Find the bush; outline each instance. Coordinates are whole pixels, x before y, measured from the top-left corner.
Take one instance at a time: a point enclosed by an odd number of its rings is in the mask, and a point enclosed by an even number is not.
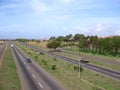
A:
[[[79,71],[79,66],[74,66],[74,70]]]
[[[55,59],[54,57],[54,61],[57,61],[56,57]]]
[[[32,55],[33,54],[29,51],[28,50],[28,54]]]
[[[36,60],[38,57],[39,56],[35,56]]]
[[[41,52],[39,54],[43,55],[45,54]]]
[[[47,62],[44,60],[42,60],[42,63],[45,65],[47,65]]]
[[[52,65],[52,68],[50,69],[55,70],[57,69],[56,66],[57,65]]]

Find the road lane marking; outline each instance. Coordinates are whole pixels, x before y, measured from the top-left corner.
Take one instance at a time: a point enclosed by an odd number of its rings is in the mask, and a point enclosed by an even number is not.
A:
[[[27,66],[26,68],[29,70],[31,69]]]
[[[43,87],[39,81],[38,84],[42,89]]]
[[[33,73],[33,76],[32,74],[33,78],[37,78],[36,77]]]

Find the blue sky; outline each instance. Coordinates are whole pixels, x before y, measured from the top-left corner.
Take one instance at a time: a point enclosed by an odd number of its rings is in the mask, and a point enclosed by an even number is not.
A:
[[[108,36],[111,35],[120,35],[120,0],[0,0],[0,38],[6,38],[10,39],[21,38],[27,38],[31,39],[32,38],[39,39],[48,38],[52,36],[64,36],[69,34],[73,34],[73,35],[77,33],[88,35]]]

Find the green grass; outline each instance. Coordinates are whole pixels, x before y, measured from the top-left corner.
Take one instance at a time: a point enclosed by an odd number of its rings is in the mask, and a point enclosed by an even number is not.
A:
[[[0,69],[0,90],[21,90],[21,87],[17,72],[16,68],[12,54],[10,47],[7,47],[5,54],[3,57],[3,61],[1,66]]]
[[[36,52],[28,48],[27,49],[24,47],[20,45],[19,46],[24,52],[25,53],[34,60],[42,67],[48,72],[59,80],[67,89],[68,90],[105,90],[103,89],[108,90],[119,90],[120,88],[120,81],[112,80],[114,79],[108,78],[106,77],[96,73],[88,70],[86,69],[83,70],[82,79],[78,78],[78,71],[75,71],[74,68],[75,65],[69,63],[65,61],[51,57],[44,54],[45,55],[36,54]],[[53,65],[56,65],[56,69],[54,70],[52,69]],[[36,57],[37,55],[37,59]]]
[[[64,50],[66,51],[78,53],[80,52],[82,54],[91,55],[93,55],[99,57],[103,57],[108,59],[112,59],[110,58],[114,59],[118,58],[117,57],[110,55],[103,55],[99,54],[95,53],[97,54],[94,53],[94,54],[90,52],[88,52],[78,51],[80,50],[78,48],[74,48],[70,49],[72,48],[68,48]],[[120,57],[119,58],[120,60]]]

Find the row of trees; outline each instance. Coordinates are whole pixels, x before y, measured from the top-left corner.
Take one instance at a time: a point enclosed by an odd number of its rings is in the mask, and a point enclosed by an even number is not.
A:
[[[82,34],[77,34],[73,36],[74,35],[70,34],[66,36],[61,36],[54,38],[56,37],[52,37],[51,36],[50,41],[51,39],[54,47],[56,45],[54,45],[55,43],[54,42],[56,42],[60,44],[55,47],[54,50],[58,47],[57,46],[60,46],[61,42],[65,42],[69,43],[66,45],[71,46],[75,46],[79,47],[79,50],[87,52],[97,53],[102,54],[106,54],[104,55],[108,54],[116,56],[116,55],[120,55],[120,36],[113,36],[109,37],[101,38],[97,36],[86,36]],[[49,46],[51,45],[48,43],[48,47],[50,48]],[[77,41],[77,45],[76,43]]]

